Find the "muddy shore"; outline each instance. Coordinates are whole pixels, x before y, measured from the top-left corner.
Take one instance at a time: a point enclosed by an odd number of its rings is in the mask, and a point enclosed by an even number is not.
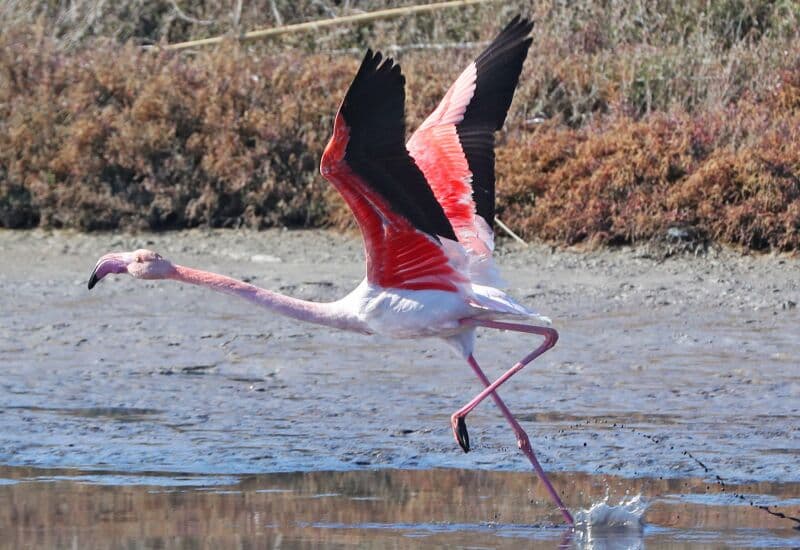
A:
[[[126,277],[106,280],[90,293],[85,284],[96,258],[108,251],[150,247],[176,262],[223,273],[299,297],[328,301],[349,291],[362,277],[363,259],[359,237],[326,231],[192,231],[158,234],[124,235],[0,231],[0,464],[35,467],[188,472],[212,474],[354,469],[455,467],[523,471],[527,468],[504,421],[492,404],[482,405],[469,419],[474,451],[464,455],[451,438],[448,416],[480,389],[468,366],[438,341],[399,342],[341,333],[272,316],[242,301],[169,282],[138,282]],[[552,319],[561,336],[558,346],[504,386],[501,393],[526,427],[546,469],[657,478],[722,476],[728,482],[800,481],[800,260],[785,256],[744,256],[726,249],[659,260],[641,248],[581,252],[501,242],[498,262],[513,294]],[[535,345],[517,334],[482,332],[475,356],[495,376]]]

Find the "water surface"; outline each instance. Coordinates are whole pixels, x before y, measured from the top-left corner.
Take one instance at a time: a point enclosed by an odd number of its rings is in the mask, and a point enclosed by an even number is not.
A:
[[[0,472],[0,548],[229,548],[268,547],[297,548],[325,547],[414,548],[420,547],[501,548],[572,546],[599,548],[655,548],[788,547],[800,545],[800,533],[785,521],[717,491],[709,491],[703,479],[631,479],[583,474],[555,474],[554,480],[566,497],[567,504],[576,510],[603,499],[616,503],[632,491],[649,501],[641,528],[580,528],[574,532],[562,526],[542,487],[524,473],[449,469],[287,473],[265,475],[215,476],[115,473],[4,467]],[[761,483],[727,488],[755,499],[770,497],[775,513],[796,508],[800,484]]]

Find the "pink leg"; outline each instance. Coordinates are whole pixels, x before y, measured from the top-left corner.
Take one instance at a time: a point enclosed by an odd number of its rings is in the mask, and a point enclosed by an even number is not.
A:
[[[558,339],[558,333],[553,328],[495,321],[482,321],[469,319],[462,321],[462,324],[522,332],[544,336],[545,340],[542,344],[518,362],[494,382],[489,385],[480,393],[452,416],[458,418],[463,418],[488,396],[507,380],[539,356],[554,346]]]
[[[469,320],[469,324],[526,332],[543,335],[546,339],[539,347],[515,365],[495,382],[491,384],[472,355],[468,356],[468,362],[478,377],[487,388],[461,409],[452,415],[451,421],[455,437],[466,453],[469,449],[469,441],[465,421],[466,415],[480,403],[486,396],[491,395],[494,401],[514,431],[519,447],[528,458],[537,474],[544,484],[554,502],[570,525],[574,525],[574,520],[547,477],[536,457],[527,435],[516,419],[495,391],[502,383],[556,343],[558,335],[554,329],[517,324],[492,321],[475,321]]]

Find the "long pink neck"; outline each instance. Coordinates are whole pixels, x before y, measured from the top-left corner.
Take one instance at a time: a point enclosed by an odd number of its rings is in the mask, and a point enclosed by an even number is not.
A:
[[[237,296],[282,315],[303,321],[329,326],[336,328],[361,332],[366,332],[363,324],[336,303],[318,303],[294,298],[274,292],[222,275],[178,265],[174,265],[175,270],[169,278],[178,281],[202,286],[220,292]]]

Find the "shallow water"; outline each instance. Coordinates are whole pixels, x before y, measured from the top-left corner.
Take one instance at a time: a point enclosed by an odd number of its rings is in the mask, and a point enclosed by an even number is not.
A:
[[[0,366],[0,464],[30,468],[37,481],[3,485],[2,490],[21,499],[72,499],[84,491],[107,491],[117,499],[167,478],[168,493],[189,507],[224,496],[246,474],[305,471],[338,483],[350,476],[395,476],[392,472],[419,469],[402,476],[443,476],[440,467],[520,472],[512,505],[534,482],[507,426],[492,404],[482,405],[467,419],[474,450],[464,455],[452,440],[448,416],[481,389],[466,365],[437,341],[400,342],[339,333],[274,317],[235,299],[172,283],[108,279],[88,293],[85,282],[97,256],[107,251],[148,246],[179,262],[222,272],[300,297],[325,301],[343,295],[359,281],[363,268],[359,241],[328,232],[192,232],[134,237],[0,232]],[[546,470],[556,472],[556,487],[575,505],[587,507],[605,495],[601,486],[589,501],[576,496],[583,474],[619,475],[622,494],[635,495],[644,482],[673,483],[645,493],[659,497],[647,510],[646,540],[682,541],[696,524],[651,520],[659,509],[692,509],[705,529],[708,514],[729,518],[685,543],[717,545],[727,537],[739,546],[783,544],[793,523],[775,518],[720,493],[738,483],[750,484],[756,502],[785,507],[788,514],[800,516],[796,482],[800,482],[800,312],[800,263],[797,259],[736,257],[680,258],[658,263],[634,251],[577,254],[534,247],[528,250],[500,250],[500,263],[512,293],[553,319],[562,336],[557,346],[502,387],[501,394],[522,421]],[[439,537],[490,538],[493,547],[514,536],[554,542],[562,533],[540,528],[541,521],[559,519],[549,510],[503,520],[504,529],[493,528],[491,516],[466,516],[447,505],[453,516],[363,516],[335,521],[313,514],[293,519],[290,539],[302,547],[311,532],[337,540],[370,536],[407,545],[416,532],[432,545]],[[493,377],[535,345],[535,341],[515,334],[486,331],[479,335],[476,357]],[[687,478],[708,489],[687,491],[679,485]],[[490,478],[506,474],[443,470]],[[267,488],[279,477],[255,478]],[[735,523],[753,510],[758,520]],[[167,472],[140,480],[140,472]],[[103,490],[84,481],[113,485]]]
[[[180,548],[255,547],[310,548],[323,544],[329,547],[409,548],[426,547],[499,548],[574,546],[592,548],[651,548],[790,547],[800,544],[800,532],[786,528],[786,523],[746,504],[727,502],[723,494],[706,492],[704,481],[696,479],[653,480],[557,473],[553,479],[567,497],[567,504],[577,510],[607,497],[610,503],[621,501],[632,490],[648,502],[640,528],[612,526],[580,527],[574,532],[562,526],[540,484],[533,484],[526,473],[449,469],[316,472],[237,476],[199,476],[187,474],[131,474],[0,467],[0,548],[46,547],[51,548]],[[800,485],[770,483],[729,488],[756,497],[762,492],[772,496],[775,511],[792,507],[781,504],[800,494]],[[691,496],[704,494],[704,502],[696,503]]]

